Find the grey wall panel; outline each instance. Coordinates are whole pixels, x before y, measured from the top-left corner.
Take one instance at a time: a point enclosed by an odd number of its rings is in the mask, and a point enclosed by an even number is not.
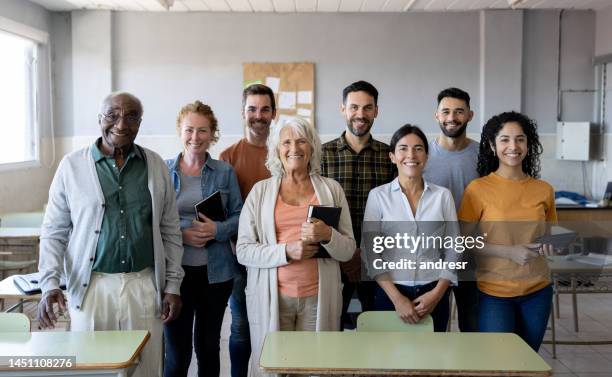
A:
[[[198,97],[210,103],[219,117],[222,133],[241,133],[240,105],[241,106],[242,62],[277,62],[310,61],[315,63],[317,125],[321,133],[339,133],[344,126],[339,111],[342,88],[354,81],[364,79],[372,82],[380,91],[380,114],[375,126],[376,132],[390,133],[406,122],[412,122],[432,131],[436,129],[432,117],[437,92],[446,86],[455,85],[465,88],[478,100],[478,14],[474,12],[450,14],[437,13],[396,15],[368,14],[317,15],[313,14],[288,15],[260,14],[153,14],[125,13],[115,14],[113,49],[116,87],[133,91],[144,99],[145,115],[142,132],[168,134],[173,132],[175,115],[181,105]]]

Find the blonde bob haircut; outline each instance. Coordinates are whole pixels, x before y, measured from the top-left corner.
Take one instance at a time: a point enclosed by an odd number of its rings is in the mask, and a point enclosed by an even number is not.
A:
[[[278,124],[273,128],[268,140],[268,154],[266,162],[266,166],[274,177],[281,177],[286,173],[282,164],[279,153],[280,135],[282,130],[289,128],[297,135],[306,139],[312,148],[312,154],[308,165],[309,175],[318,175],[321,171],[321,142],[318,134],[312,125],[306,119],[299,117],[292,117],[282,124]]]
[[[177,117],[176,129],[180,136],[181,130],[181,125],[183,120],[189,113],[193,113],[198,114],[207,118],[210,124],[211,140],[211,144],[215,144],[219,140],[218,122],[210,106],[205,104],[198,100],[197,100],[192,103],[188,103],[181,108]]]

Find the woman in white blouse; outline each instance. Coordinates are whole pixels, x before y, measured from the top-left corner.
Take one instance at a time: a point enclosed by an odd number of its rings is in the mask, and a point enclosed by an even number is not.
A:
[[[365,237],[371,241],[373,236],[391,235],[388,230],[401,231],[401,236],[436,236],[442,240],[451,238],[455,239],[459,234],[455,207],[452,195],[448,189],[426,182],[422,175],[427,160],[428,150],[428,143],[425,135],[418,127],[407,124],[396,131],[391,139],[389,157],[398,169],[398,177],[389,183],[375,188],[369,193],[364,216],[364,228],[370,235]],[[451,262],[457,261],[457,255],[454,249],[445,249],[434,242],[424,247],[406,248],[412,241],[407,244],[402,240],[400,245],[394,248],[395,259],[387,256],[387,261],[410,260],[413,264],[391,269],[374,260],[385,256],[376,254],[365,244],[361,246],[367,254],[368,274],[378,282],[375,294],[375,310],[395,310],[400,318],[406,323],[416,323],[429,313],[433,318],[435,331],[446,331],[449,315],[448,289],[451,283],[456,282],[456,271],[444,264],[445,268],[433,269],[425,263],[438,261]]]

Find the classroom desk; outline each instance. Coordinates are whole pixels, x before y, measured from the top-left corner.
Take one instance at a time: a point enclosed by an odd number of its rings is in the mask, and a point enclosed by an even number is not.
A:
[[[581,238],[585,239],[592,238],[612,238],[612,207],[603,207],[591,208],[579,206],[566,206],[564,207],[556,206],[557,214],[558,224],[565,228],[571,229],[577,232]],[[591,252],[596,250],[587,250]]]
[[[39,246],[40,228],[22,228],[0,227],[0,252],[11,252],[10,256],[10,260],[20,261],[23,260],[39,260]],[[0,258],[4,258],[7,256],[0,256]]]
[[[574,331],[579,332],[578,319],[578,310],[577,295],[583,293],[612,293],[612,287],[608,284],[596,282],[593,287],[578,287],[578,280],[582,279],[587,280],[591,279],[595,280],[612,276],[612,265],[603,266],[599,266],[582,263],[567,258],[567,256],[549,256],[547,259],[553,282],[555,294],[553,298],[553,309],[551,312],[551,332],[552,337],[551,342],[553,350],[553,358],[556,358],[556,344],[570,344],[574,345],[583,344],[612,344],[612,340],[608,341],[560,341],[556,340],[555,317],[559,318],[559,293],[565,293],[571,294],[574,324]],[[566,288],[559,285],[559,280],[570,281],[570,286]]]
[[[42,332],[20,333],[0,333],[0,355],[7,357],[14,356],[76,356],[75,368],[58,370],[42,369],[20,369],[10,368],[6,362],[0,363],[0,376],[74,376],[78,375],[127,377],[135,367],[136,359],[151,335],[145,330],[138,331],[106,331],[84,332]]]
[[[18,300],[18,303],[5,310],[7,312],[11,312],[22,307],[24,303],[32,301],[39,301],[41,297],[41,294],[37,294],[29,295],[25,294],[18,289],[15,285],[13,281],[13,276],[10,276],[0,281],[0,300],[4,299],[13,300]]]
[[[438,376],[551,376],[551,367],[521,339],[517,335],[508,333],[456,333],[358,332],[271,332],[266,336],[260,360],[260,367],[267,373],[313,374],[318,375],[349,374],[382,375]]]
[[[0,250],[11,248],[11,250],[15,250],[32,251],[34,246],[37,252],[41,228],[0,227]]]
[[[612,207],[599,207],[593,208],[581,206],[556,206],[557,215],[558,221],[612,221]]]

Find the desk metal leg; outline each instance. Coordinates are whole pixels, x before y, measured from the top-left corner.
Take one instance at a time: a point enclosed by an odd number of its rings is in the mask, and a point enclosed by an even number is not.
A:
[[[555,304],[557,305],[554,305],[557,319],[560,319],[560,314],[559,295],[560,297],[559,290],[559,284],[558,279],[554,279],[554,296]]]
[[[556,359],[556,337],[555,316],[555,310],[556,308],[558,314],[558,303],[557,298],[553,297],[553,310],[552,310],[550,315],[551,321],[551,334],[552,342],[551,340],[552,346],[552,355],[553,359]]]
[[[579,332],[578,322],[577,301],[577,295],[576,291],[577,285],[577,280],[575,276],[571,276],[571,288],[573,316],[574,322],[574,326],[575,332]]]

